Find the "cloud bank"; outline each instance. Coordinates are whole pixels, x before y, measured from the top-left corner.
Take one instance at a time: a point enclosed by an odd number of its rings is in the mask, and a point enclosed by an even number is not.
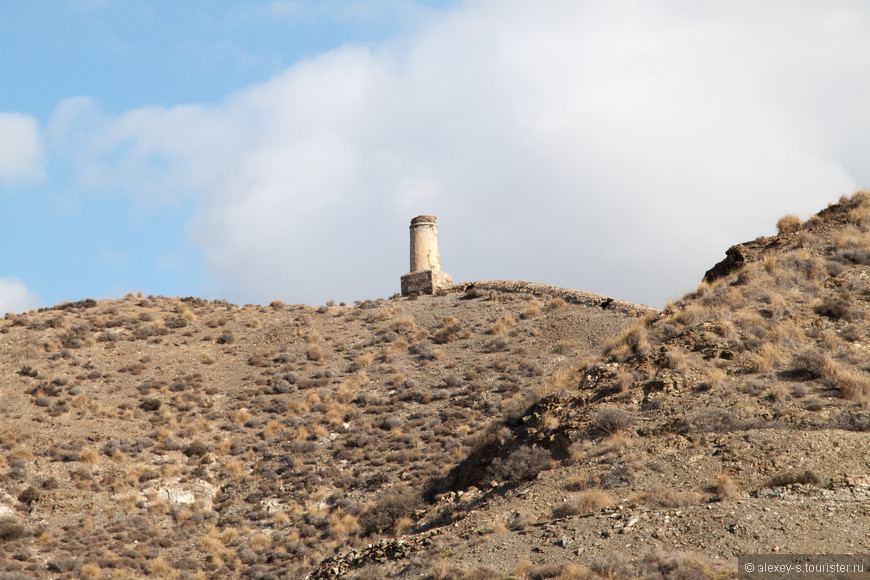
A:
[[[546,7],[518,0],[469,1],[408,35],[373,46],[345,46],[296,64],[275,78],[214,103],[134,110],[107,117],[88,99],[75,99],[59,105],[50,129],[57,149],[74,161],[82,181],[93,187],[122,190],[144,203],[160,205],[192,200],[197,208],[189,229],[224,297],[239,302],[348,300],[392,294],[407,266],[407,224],[414,215],[427,213],[439,216],[443,268],[458,280],[508,278],[563,285],[658,306],[693,286],[729,245],[772,231],[776,219],[786,213],[806,214],[870,181],[865,161],[870,151],[870,44],[863,33],[870,24],[870,10],[858,3],[796,3],[550,2]]]
[[[28,290],[24,283],[16,278],[8,277],[0,278],[0,313],[21,313],[38,306],[41,301],[38,295]]]
[[[45,168],[44,151],[38,123],[33,117],[18,113],[6,113],[0,112],[0,184],[9,186],[21,182],[30,182],[40,179],[44,176]]]

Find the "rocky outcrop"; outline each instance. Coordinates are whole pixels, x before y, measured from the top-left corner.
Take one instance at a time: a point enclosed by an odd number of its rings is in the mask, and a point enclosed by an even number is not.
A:
[[[390,561],[396,561],[405,559],[415,552],[428,547],[432,544],[431,533],[400,539],[385,539],[361,549],[354,549],[327,558],[320,563],[316,570],[306,577],[306,580],[322,580],[342,578],[351,571],[361,568],[369,564],[380,564]]]
[[[500,292],[517,293],[525,293],[540,296],[558,297],[570,303],[584,305],[623,313],[638,316],[658,310],[647,306],[635,304],[592,293],[555,286],[521,281],[498,281],[482,280],[476,282],[453,284],[452,291],[466,292],[470,290],[487,291],[492,290]]]

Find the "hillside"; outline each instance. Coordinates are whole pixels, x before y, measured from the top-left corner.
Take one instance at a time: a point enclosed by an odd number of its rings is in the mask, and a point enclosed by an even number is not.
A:
[[[585,293],[520,282],[478,282],[445,294],[313,307],[300,305],[236,306],[224,302],[129,295],[123,300],[87,300],[5,318],[0,325],[0,370],[3,404],[0,431],[0,552],[0,578],[429,578],[437,579],[734,578],[737,553],[866,553],[870,548],[870,463],[865,459],[870,429],[870,195],[860,191],[803,222],[789,215],[779,221],[779,235],[733,246],[696,289],[660,312]]]
[[[488,425],[520,414],[547,392],[574,388],[564,367],[600,356],[607,336],[616,336],[645,310],[592,295],[537,285],[488,282],[441,296],[423,296],[314,307],[273,302],[270,306],[236,306],[225,302],[132,295],[120,300],[85,300],[4,318],[0,327],[0,578],[300,578],[326,556],[412,529],[425,508],[418,490],[443,476],[485,438]]]
[[[779,221],[780,235],[734,246],[721,263],[710,269],[699,288],[658,313],[649,313],[607,345],[602,359],[572,368],[566,387],[539,400],[524,414],[489,430],[485,439],[446,476],[429,483],[427,493],[434,503],[412,534],[327,561],[313,577],[500,578],[706,578],[735,577],[738,553],[866,553],[870,547],[870,465],[867,461],[870,390],[870,320],[870,195],[860,192],[820,212],[805,223],[790,215]]]

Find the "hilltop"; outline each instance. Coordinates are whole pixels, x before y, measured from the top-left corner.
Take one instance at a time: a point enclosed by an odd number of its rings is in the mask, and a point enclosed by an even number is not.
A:
[[[730,247],[724,260],[709,270],[699,288],[657,313],[648,313],[608,343],[601,359],[571,367],[567,387],[544,396],[519,417],[507,419],[444,477],[431,482],[426,491],[434,504],[418,527],[418,534],[325,562],[316,578],[348,571],[349,577],[520,578],[712,578],[735,576],[738,553],[866,553],[868,549],[870,470],[866,458],[870,420],[870,369],[868,365],[870,290],[870,195],[860,192],[821,211],[805,222],[788,215],[778,222],[779,234]]]
[[[3,406],[0,410],[0,548],[0,578],[250,577],[255,578],[302,577],[327,555],[370,543],[374,537],[410,531],[425,506],[417,490],[445,474],[477,445],[492,422],[519,415],[546,393],[569,387],[564,365],[601,355],[606,336],[614,336],[646,310],[599,296],[539,285],[487,282],[442,295],[360,301],[353,305],[301,305],[237,306],[221,301],[136,295],[117,300],[85,300],[5,318],[0,324],[0,370]],[[386,519],[378,506],[394,505]]]
[[[789,215],[779,221],[779,233],[734,246],[708,271],[698,289],[658,311],[586,293],[520,282],[483,282],[456,286],[442,295],[397,297],[348,305],[235,306],[226,302],[130,295],[121,300],[86,300],[8,317],[0,323],[3,409],[0,431],[0,550],[12,557],[0,562],[0,578],[61,577],[433,578],[437,579],[568,578],[734,578],[737,553],[866,553],[870,547],[870,466],[867,462],[870,389],[870,195],[859,191],[804,221]]]

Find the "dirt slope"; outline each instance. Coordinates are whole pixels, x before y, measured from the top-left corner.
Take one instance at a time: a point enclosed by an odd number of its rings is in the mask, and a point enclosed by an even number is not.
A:
[[[867,553],[870,543],[868,435],[870,391],[870,195],[861,192],[824,210],[805,223],[788,216],[779,222],[781,234],[732,247],[725,261],[710,270],[699,288],[659,313],[647,315],[608,346],[602,359],[572,369],[569,387],[545,396],[522,415],[493,427],[476,448],[444,477],[431,481],[425,490],[434,503],[409,535],[327,561],[312,577],[493,578],[707,578],[736,576],[737,553]]]
[[[368,301],[349,306],[235,306],[225,302],[129,295],[121,300],[88,300],[21,315],[7,315],[0,329],[0,578],[302,577],[328,554],[369,543],[374,536],[408,531],[424,506],[414,492],[467,456],[493,419],[519,414],[542,395],[565,386],[563,365],[600,354],[604,341],[635,320],[638,313],[572,303],[540,289],[504,294],[493,288],[439,296]],[[395,517],[379,520],[379,501],[406,497]]]

